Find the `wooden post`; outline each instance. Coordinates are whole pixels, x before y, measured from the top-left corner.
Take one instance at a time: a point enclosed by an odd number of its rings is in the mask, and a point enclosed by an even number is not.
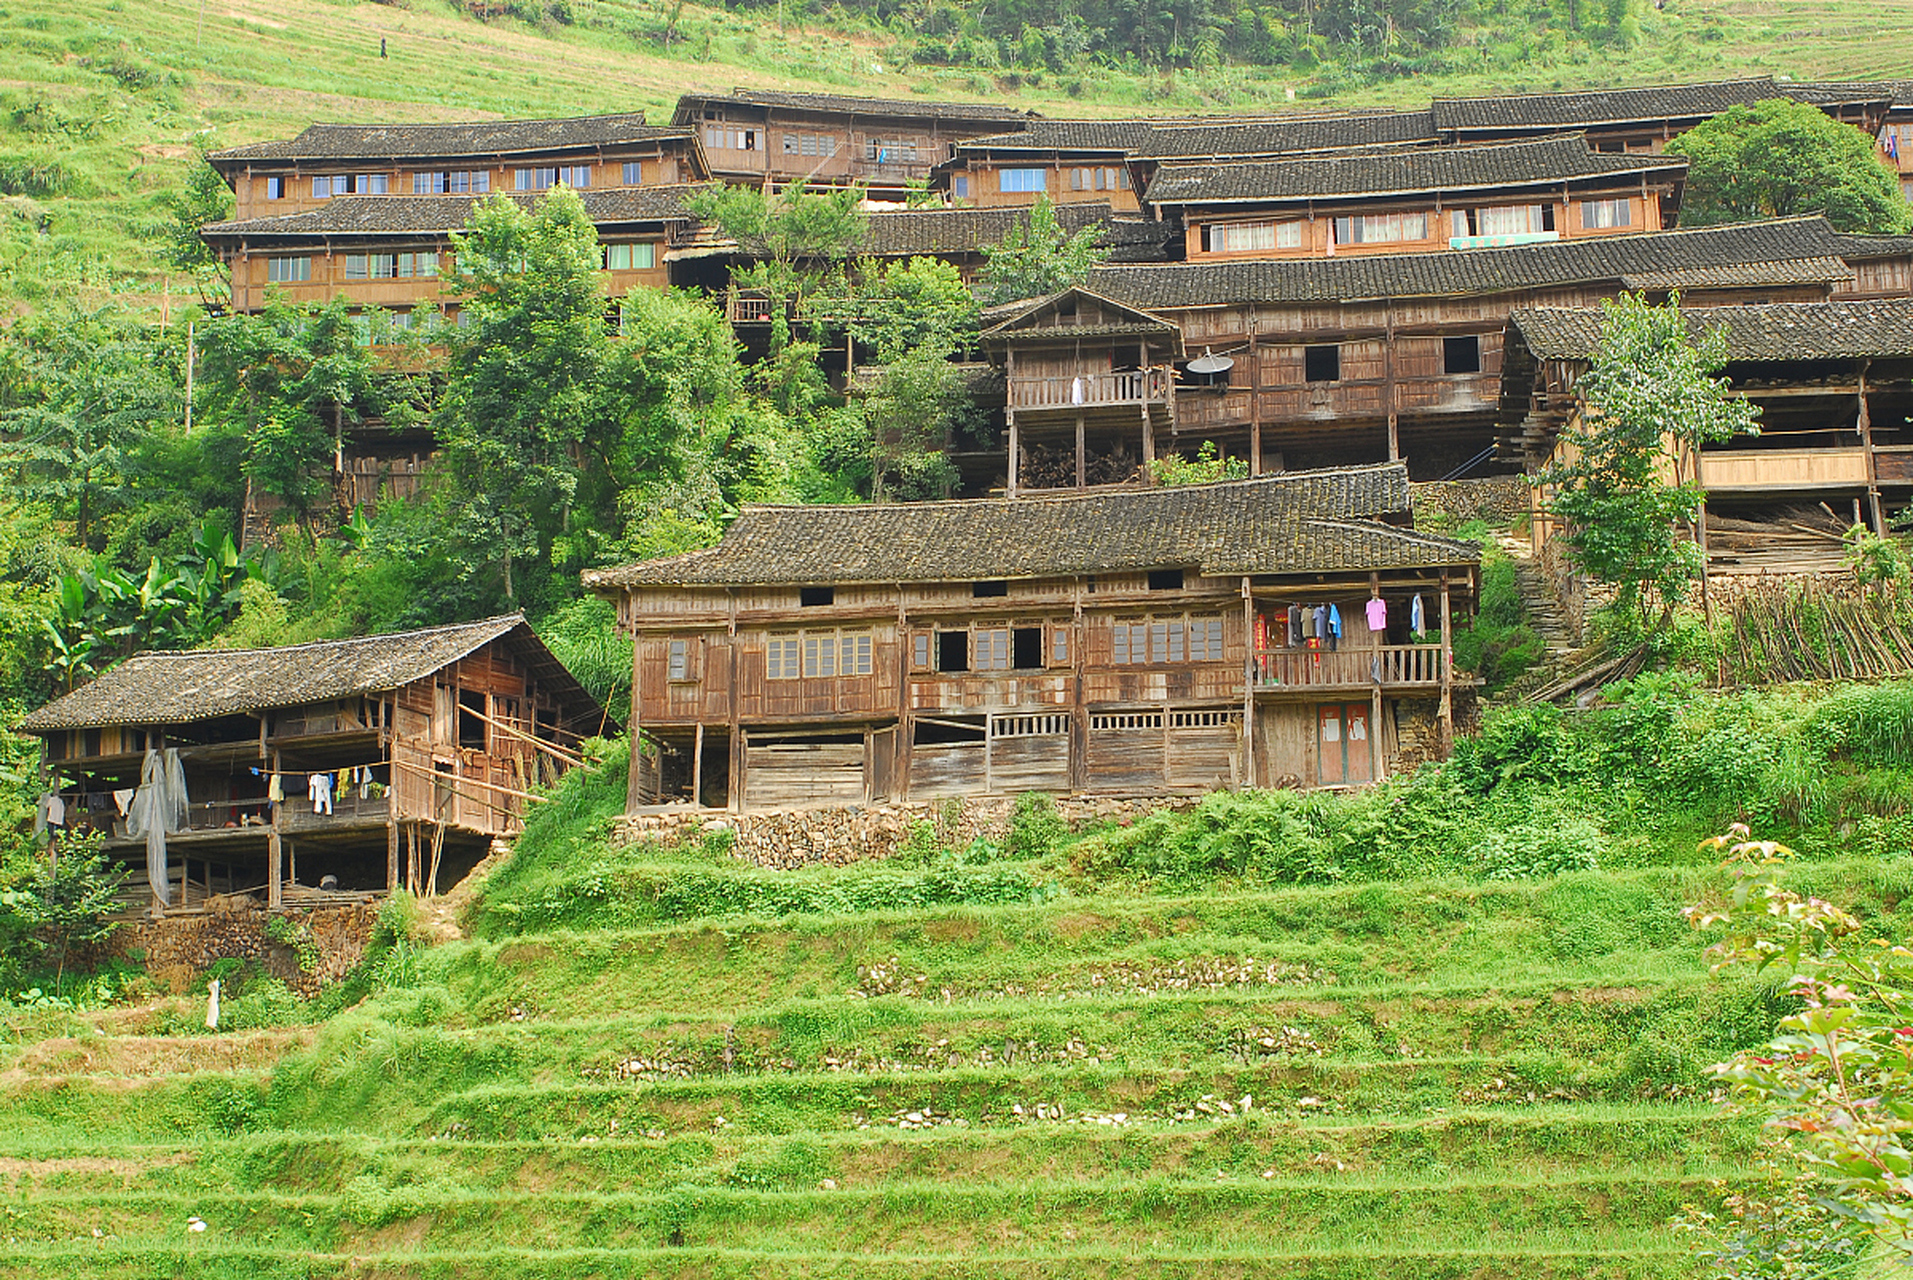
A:
[[[633,628],[634,648],[629,729],[631,752],[627,790],[626,813],[634,813],[642,804],[642,791],[643,753],[641,727],[641,702],[642,638],[634,624]],[[626,596],[626,609],[636,609],[628,590]]]
[[[694,807],[702,807],[702,774],[705,727],[701,717],[695,728],[692,788],[692,803]]]
[[[1142,427],[1142,443],[1145,478],[1148,483],[1154,484],[1155,440],[1153,430],[1153,421],[1150,415],[1148,403],[1145,399],[1141,407]]]
[[[1370,629],[1372,657],[1372,690],[1369,735],[1371,763],[1371,782],[1382,781],[1385,761],[1381,743],[1382,685],[1384,674],[1381,665],[1381,647],[1384,633]],[[1370,571],[1371,598],[1380,598],[1380,580],[1378,572]]]
[[[1258,659],[1255,630],[1255,610],[1250,577],[1243,576],[1240,586],[1243,603],[1245,651],[1242,742],[1242,766],[1239,784],[1243,787],[1254,787],[1256,783],[1253,742],[1255,725],[1254,702]]]
[[[268,843],[268,910],[278,910],[282,905],[282,839],[280,829],[280,820],[283,801],[270,804],[270,821],[267,835]],[[270,761],[270,768],[274,777],[279,777],[281,770],[281,753],[274,749]],[[283,778],[278,779],[283,790]]]
[[[1446,759],[1452,748],[1453,734],[1452,679],[1452,623],[1450,582],[1448,572],[1443,570],[1440,582],[1441,653],[1440,688],[1438,715],[1441,755]]]
[[[1086,487],[1086,441],[1084,416],[1080,411],[1075,418],[1076,478],[1076,487],[1080,490]]]
[[[1857,426],[1864,452],[1868,503],[1875,533],[1885,535],[1887,528],[1877,477],[1877,460],[1871,435],[1866,379],[1871,360],[1862,362],[1858,379],[1858,394]]]
[[[1087,788],[1088,722],[1083,675],[1085,636],[1083,604],[1083,579],[1079,576],[1073,582],[1070,652],[1070,678],[1072,693],[1071,718],[1071,741],[1069,767],[1071,791],[1080,792]]]
[[[1701,558],[1700,592],[1705,619],[1710,629],[1715,621],[1710,586],[1710,561],[1707,522],[1707,507],[1704,497],[1699,505],[1696,521],[1696,538]]]
[[[386,821],[387,831],[387,886],[388,892],[398,887],[399,863],[399,845],[397,771],[396,767],[389,767],[386,795],[387,809]],[[392,725],[395,719],[389,701],[381,696],[379,703],[379,729],[381,757],[390,761],[394,756]],[[396,701],[396,691],[391,700]]]
[[[1251,418],[1250,471],[1251,477],[1259,476],[1263,473],[1262,427],[1260,415],[1260,369],[1257,342],[1256,318],[1252,312],[1249,323],[1248,346],[1248,375],[1247,380]]]
[[[1019,432],[1013,407],[1006,407],[1006,417],[1008,432],[1008,470],[1006,486],[1007,497],[1014,499],[1018,496],[1020,463]]]
[[[1398,427],[1398,400],[1395,373],[1394,346],[1395,336],[1392,298],[1386,303],[1385,318],[1385,342],[1384,361],[1386,422],[1388,461],[1394,461],[1400,458]]]

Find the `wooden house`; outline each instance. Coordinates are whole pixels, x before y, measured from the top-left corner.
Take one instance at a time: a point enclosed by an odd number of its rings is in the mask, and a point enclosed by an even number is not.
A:
[[[708,176],[695,131],[685,126],[649,126],[641,112],[587,117],[429,124],[311,125],[295,137],[214,151],[206,158],[234,190],[236,221],[300,212],[344,196],[434,196],[543,191],[561,182],[577,190],[679,184],[700,181]]]
[[[803,180],[816,187],[861,184],[885,198],[901,199],[909,182],[925,178],[934,166],[947,159],[952,142],[1017,126],[1034,114],[1013,108],[983,104],[881,99],[841,95],[737,88],[728,94],[685,94],[678,100],[672,124],[697,130],[712,176],[731,183],[780,185]]]
[[[1754,400],[1762,409],[1759,434],[1704,446],[1697,459],[1682,459],[1681,474],[1697,477],[1708,494],[1698,535],[1708,549],[1710,573],[1750,573],[1764,569],[1837,568],[1843,559],[1838,530],[1859,523],[1884,531],[1888,511],[1913,501],[1913,297],[1874,300],[1728,306],[1684,313],[1690,332],[1725,329],[1730,357],[1724,373],[1736,394]],[[1562,431],[1584,411],[1577,385],[1599,344],[1602,314],[1592,309],[1523,308],[1508,318],[1501,416],[1508,452],[1536,470],[1560,455]],[[1539,493],[1532,535],[1543,553],[1557,529],[1541,512],[1547,495]],[[1675,470],[1671,441],[1668,471]]]
[[[393,311],[392,324],[409,328],[413,308],[443,305],[444,317],[456,323],[456,268],[449,233],[464,228],[480,195],[399,196],[363,195],[331,200],[302,212],[208,224],[199,235],[231,269],[233,309],[243,312],[259,312],[273,295],[295,303],[322,303],[340,297],[356,308],[375,307]],[[688,235],[695,222],[684,200],[701,187],[673,185],[586,189],[578,192],[599,233],[607,292],[614,298],[636,288],[669,286],[671,253]],[[536,197],[512,192],[512,198],[528,206]]]
[[[342,890],[384,891],[401,885],[423,893],[456,879],[482,855],[493,837],[515,833],[533,785],[550,781],[575,761],[578,740],[617,726],[537,638],[520,614],[417,631],[270,649],[143,652],[27,716],[18,729],[42,739],[44,768],[58,779],[68,828],[101,830],[107,852],[143,871],[155,905],[189,909],[216,893],[262,891],[276,908],[289,892],[331,876]],[[138,829],[142,806],[176,751],[184,810],[167,820],[158,843]],[[329,802],[315,799],[322,778]]]
[[[1661,230],[1674,224],[1687,163],[1679,157],[1595,153],[1582,135],[1568,134],[1527,141],[1428,148],[1402,148],[1243,161],[1160,164],[1149,181],[1143,200],[1160,216],[1179,220],[1185,229],[1188,261],[1424,252],[1525,244]]]
[[[1167,433],[1158,432],[1153,448],[1191,454],[1204,440],[1249,463],[1252,473],[1406,459],[1416,479],[1435,479],[1515,466],[1496,456],[1503,332],[1509,311],[1526,306],[1591,306],[1626,289],[1661,297],[1678,288],[1689,305],[1706,306],[1758,301],[1822,301],[1856,280],[1842,253],[1870,254],[1872,287],[1886,289],[1913,258],[1913,240],[1837,236],[1821,218],[1807,218],[1688,231],[1584,238],[1510,247],[1378,256],[1218,261],[1103,267],[1090,273],[1089,292],[1175,324],[1186,356],[1208,355],[1227,361],[1227,369],[1193,378],[1179,365]]]
[[[1458,688],[1448,637],[1475,599],[1479,548],[1412,530],[1406,469],[1398,464],[1207,485],[924,504],[747,508],[715,548],[586,574],[587,587],[617,603],[621,627],[636,637],[631,721],[663,746],[656,768],[632,767],[630,808],[672,801],[757,809],[1037,791],[1160,794],[1254,784],[1323,786],[1366,782],[1440,752],[1452,729]]]

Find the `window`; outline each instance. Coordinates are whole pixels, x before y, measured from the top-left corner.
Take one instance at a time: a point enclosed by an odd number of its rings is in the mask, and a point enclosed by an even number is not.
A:
[[[668,680],[675,682],[682,682],[694,679],[692,659],[692,640],[680,638],[675,638],[668,641]]]
[[[1056,627],[1051,629],[1050,638],[1050,656],[1049,660],[1051,665],[1067,665],[1070,660],[1070,632],[1068,627]]]
[[[918,145],[915,139],[883,139],[871,138],[865,140],[864,149],[865,160],[880,164],[891,163],[915,163],[918,158]]]
[[[1306,346],[1304,352],[1304,369],[1305,381],[1312,382],[1335,381],[1340,379],[1340,355],[1339,346],[1334,345]]]
[[[826,606],[834,603],[834,587],[827,586],[800,587],[800,605],[805,607]]]
[[[267,279],[269,283],[286,283],[305,282],[311,279],[312,261],[310,257],[280,257],[267,259]]]
[[[416,251],[397,255],[397,273],[400,278],[422,277],[427,278],[436,277],[438,273],[438,255],[436,251]]]
[[[624,185],[631,186],[642,185],[642,162],[636,161],[627,161],[622,164],[622,181]]]
[[[1443,338],[1443,371],[1448,374],[1467,374],[1481,372],[1480,338],[1476,335]]]
[[[1334,241],[1339,245],[1409,242],[1428,239],[1428,213],[1396,213],[1334,218]]]
[[[1254,222],[1213,224],[1206,228],[1209,251],[1216,252],[1265,251],[1300,248],[1302,244],[1302,222],[1292,220],[1281,222]]]
[[[973,598],[1004,597],[1008,595],[1008,585],[1006,581],[981,581],[973,583]]]
[[[557,183],[559,171],[556,167],[519,168],[515,171],[514,188],[523,191],[545,191]]]
[[[912,637],[912,668],[918,670],[928,670],[931,666],[932,642],[931,634],[927,632],[917,632]]]
[[[1041,627],[1015,628],[1011,636],[1011,660],[1014,668],[1020,670],[1033,670],[1043,667],[1043,633]]]
[[[1581,206],[1581,225],[1583,229],[1605,229],[1624,228],[1631,225],[1631,200],[1624,198],[1582,201]]]
[[[1090,730],[1095,731],[1145,730],[1162,730],[1164,722],[1163,711],[1148,712],[1128,712],[1093,714],[1090,718]]]
[[[1188,657],[1190,661],[1223,661],[1223,625],[1221,616],[1207,618],[1191,618],[1188,623]]]
[[[655,246],[649,243],[637,244],[608,244],[603,248],[604,266],[609,270],[652,269],[655,264]]]
[[[1221,617],[1172,617],[1120,620],[1113,624],[1111,661],[1115,665],[1129,665],[1179,663],[1186,661],[1214,662],[1223,660],[1223,626]]]
[[[1099,166],[1088,168],[1075,168],[1071,170],[1071,189],[1079,191],[1098,191],[1129,190],[1131,185],[1129,171],[1124,167]]]
[[[347,254],[345,260],[345,280],[381,279],[398,278],[399,254]]]
[[[573,166],[561,166],[558,170],[558,181],[576,189],[585,189],[591,187],[592,177],[592,168],[588,165],[577,165]]]
[[[759,129],[736,129],[717,126],[707,126],[705,130],[705,147],[712,148],[753,151],[758,150]]]
[[[454,194],[485,193],[490,190],[490,170],[417,173],[413,175],[413,194]]]
[[[976,628],[972,638],[970,669],[980,671],[1010,670],[1011,666],[1011,631],[1007,628]]]
[[[936,670],[944,672],[964,672],[969,670],[969,633],[965,631],[938,631],[936,635]]]
[[[809,632],[802,635],[803,674],[805,678],[824,678],[837,676],[837,638],[834,632]]]
[[[1047,712],[1039,713],[1000,715],[991,719],[988,732],[990,737],[999,738],[1067,735],[1070,731],[1069,714]]]
[[[800,641],[796,635],[774,635],[768,638],[766,652],[766,679],[771,680],[793,680],[800,678],[799,655]]]
[[[999,190],[1006,193],[1029,192],[1042,192],[1047,190],[1047,171],[1040,168],[999,169]]]
[[[313,178],[312,196],[321,199],[350,194],[388,194],[389,174],[346,174],[320,175]]]
[[[1116,665],[1131,665],[1145,662],[1147,653],[1147,623],[1143,621],[1118,620],[1112,624],[1112,663]]]
[[[954,174],[951,180],[951,188],[952,196],[957,199],[967,199],[970,195],[970,179],[968,174]]]
[[[1150,571],[1147,580],[1148,590],[1180,590],[1184,584],[1184,571],[1180,569]]]
[[[840,674],[847,676],[869,676],[873,670],[873,639],[869,632],[846,632],[839,635],[839,656]]]
[[[277,200],[285,198],[286,194],[287,179],[283,176],[273,176],[267,178],[265,182],[265,198],[269,200]]]
[[[1475,221],[1480,235],[1489,236],[1526,234],[1553,230],[1553,206],[1548,204],[1528,204],[1524,205],[1487,207],[1476,211]]]
[[[457,693],[457,724],[458,744],[461,748],[483,751],[486,746],[486,725],[484,720],[486,695],[481,691],[459,689]]]
[[[840,140],[836,135],[807,133],[784,133],[781,140],[783,154],[813,157],[833,157],[837,152]]]

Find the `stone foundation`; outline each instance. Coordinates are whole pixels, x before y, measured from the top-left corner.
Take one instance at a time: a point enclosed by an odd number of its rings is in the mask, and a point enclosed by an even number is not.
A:
[[[1530,511],[1532,489],[1521,476],[1496,476],[1461,480],[1412,482],[1410,486],[1412,506],[1419,523],[1434,515],[1444,516],[1457,523],[1480,519],[1495,523],[1506,523]]]
[[[247,896],[211,898],[204,913],[138,921],[118,930],[107,943],[108,955],[129,959],[136,955],[151,978],[175,992],[184,992],[216,961],[229,958],[256,960],[300,995],[309,996],[357,967],[371,939],[379,910],[378,903],[359,903],[281,912],[316,959],[311,973],[300,968],[299,949],[273,941],[267,932],[268,911]]]
[[[672,844],[732,832],[732,854],[761,867],[793,868],[811,865],[838,865],[893,856],[919,822],[934,826],[940,846],[961,849],[979,836],[999,840],[1007,831],[1015,800],[1007,796],[978,799],[893,803],[795,811],[735,813],[684,808],[627,816],[618,821],[613,838],[622,843],[651,840]],[[1057,811],[1074,828],[1112,823],[1128,824],[1157,809],[1193,809],[1197,796],[1141,798],[1061,797],[1056,800]]]

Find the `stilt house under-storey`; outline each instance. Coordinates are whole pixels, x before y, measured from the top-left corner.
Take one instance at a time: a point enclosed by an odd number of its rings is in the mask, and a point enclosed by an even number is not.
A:
[[[1473,608],[1479,548],[1411,529],[1406,468],[1399,463],[1196,486],[923,504],[747,508],[715,548],[587,574],[587,586],[618,603],[621,626],[636,636],[631,720],[661,750],[634,758],[629,807],[688,800],[714,807],[781,808],[1028,791],[1154,794],[1248,785],[1333,785],[1367,782],[1446,748],[1459,686],[1449,643],[1453,621]]]
[[[494,836],[516,833],[531,784],[550,781],[575,761],[579,738],[617,728],[602,708],[537,638],[520,614],[409,632],[266,649],[146,652],[29,715],[19,729],[42,738],[45,766],[58,779],[66,829],[103,832],[106,851],[143,872],[155,909],[193,908],[213,894],[264,890],[270,907],[330,875],[341,890],[432,889],[439,872],[454,880],[480,858]],[[168,815],[157,802],[170,772],[184,803]]]

